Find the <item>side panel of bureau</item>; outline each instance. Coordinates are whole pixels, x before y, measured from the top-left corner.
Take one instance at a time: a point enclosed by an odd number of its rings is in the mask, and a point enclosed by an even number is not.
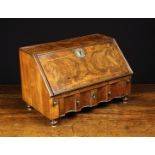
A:
[[[52,107],[52,100],[49,96],[48,92],[45,85],[40,73],[37,65],[33,57],[30,55],[22,51],[20,51],[20,56],[19,54],[20,62],[21,73],[22,91],[22,97],[24,101],[28,104],[33,107],[41,113],[50,119],[58,118],[59,117],[59,113],[58,106]]]

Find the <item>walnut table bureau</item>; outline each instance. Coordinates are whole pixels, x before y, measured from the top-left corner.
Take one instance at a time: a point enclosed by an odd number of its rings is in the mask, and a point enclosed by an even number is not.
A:
[[[54,42],[42,44],[39,44],[31,46],[21,47],[19,52],[20,60],[20,64],[22,88],[22,97],[24,101],[28,104],[29,111],[32,107],[51,120],[51,124],[54,126],[57,122],[57,119],[65,115],[66,113],[74,111],[75,112],[80,111],[84,107],[92,107],[96,105],[101,102],[106,102],[111,100],[115,98],[122,98],[124,103],[127,102],[131,87],[131,77],[133,73],[131,69],[117,44],[114,38],[109,37],[101,34],[95,34],[91,35]]]

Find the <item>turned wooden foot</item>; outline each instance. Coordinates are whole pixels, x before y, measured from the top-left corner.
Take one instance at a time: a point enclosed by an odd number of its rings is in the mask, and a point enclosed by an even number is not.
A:
[[[123,99],[123,104],[126,104],[128,101],[128,97],[126,95]]]
[[[27,109],[28,111],[32,111],[32,107],[29,105],[27,105]]]
[[[57,123],[58,125],[58,120],[54,119],[53,120],[52,119],[50,123],[52,127],[56,127]]]

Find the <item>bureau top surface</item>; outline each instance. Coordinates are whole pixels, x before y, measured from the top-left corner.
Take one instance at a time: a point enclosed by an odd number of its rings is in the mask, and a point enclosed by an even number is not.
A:
[[[132,71],[116,42],[113,38],[103,35],[97,34],[93,34],[95,35],[91,35],[77,38],[69,39],[57,42],[50,43],[31,46],[25,47],[21,49],[28,53],[33,55],[34,59],[35,59],[44,81],[50,92],[51,97],[52,96],[56,95],[88,86],[105,81],[125,76],[132,74]]]

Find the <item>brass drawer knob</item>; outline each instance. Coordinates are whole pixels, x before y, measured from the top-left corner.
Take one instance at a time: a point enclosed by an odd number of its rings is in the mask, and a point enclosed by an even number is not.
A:
[[[92,96],[93,99],[96,99],[96,95],[97,97],[96,93],[93,93]]]
[[[53,106],[57,105],[58,103],[58,101],[54,100],[53,102]]]
[[[129,79],[125,82],[129,83],[130,81],[130,79]]]
[[[80,101],[78,100],[75,101],[77,106],[81,105],[80,104]]]
[[[108,95],[111,95],[113,93],[110,91],[108,91]]]

